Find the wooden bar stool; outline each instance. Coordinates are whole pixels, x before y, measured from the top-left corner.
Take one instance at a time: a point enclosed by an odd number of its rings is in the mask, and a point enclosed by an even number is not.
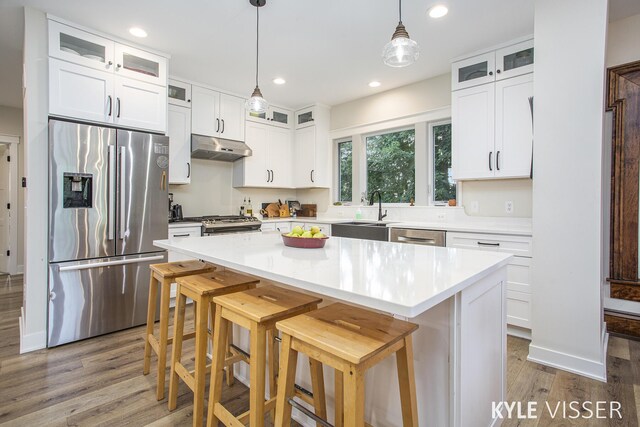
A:
[[[166,374],[167,346],[173,342],[173,338],[168,337],[168,329],[170,302],[170,294],[171,284],[179,277],[215,271],[215,266],[197,260],[182,261],[149,265],[151,270],[149,292],[147,319],[145,334],[144,364],[143,375],[149,374],[151,361],[151,349],[158,356],[157,381],[157,400],[164,399],[165,378]],[[160,314],[159,339],[154,334],[154,326],[155,322],[158,286],[160,286]],[[186,338],[194,336],[190,334]]]
[[[392,354],[396,354],[403,422],[404,427],[418,425],[413,359],[412,341],[411,334],[417,329],[418,325],[341,303],[337,303],[318,310],[281,321],[275,325],[282,334],[282,344],[275,426],[290,426],[291,416],[294,380],[296,372],[297,353],[301,352],[336,370],[336,415],[335,426],[364,427],[364,376],[366,371]]]
[[[201,426],[203,421],[204,400],[206,373],[206,359],[209,313],[213,326],[215,306],[212,302],[213,297],[247,290],[255,288],[259,280],[249,276],[229,271],[220,271],[184,277],[177,279],[177,295],[175,311],[174,332],[174,342],[172,351],[168,406],[169,410],[176,409],[178,390],[178,381],[180,377],[194,393],[193,426]],[[191,372],[185,368],[181,361],[182,355],[182,338],[184,330],[185,308],[187,298],[191,298],[196,306],[195,333],[195,370]],[[228,350],[228,341],[213,344],[219,346],[226,354]]]
[[[322,299],[269,285],[252,290],[214,298],[216,306],[214,329],[214,346],[208,407],[207,426],[217,427],[219,421],[228,426],[242,426],[248,421],[251,427],[263,427],[265,412],[274,412],[276,395],[276,346],[274,338],[276,322],[291,317],[316,309]],[[229,323],[234,323],[250,331],[250,410],[235,418],[220,402],[222,391],[222,374],[225,358],[225,350],[221,343],[225,343]],[[324,402],[324,387],[320,365],[315,364],[312,369],[314,404],[317,412],[326,413]],[[270,399],[265,402],[265,392],[266,356],[269,350]]]

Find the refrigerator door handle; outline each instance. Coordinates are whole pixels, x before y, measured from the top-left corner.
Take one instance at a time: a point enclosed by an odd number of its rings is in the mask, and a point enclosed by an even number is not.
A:
[[[146,262],[164,259],[164,255],[159,255],[155,256],[141,258],[120,260],[114,261],[109,261],[98,263],[93,263],[59,267],[59,272],[74,271],[87,269],[100,268],[105,267]]]
[[[116,176],[115,165],[115,156],[114,147],[110,145],[108,148],[108,176],[109,194],[107,220],[108,240],[113,240],[115,237],[115,196],[116,192],[115,183]]]
[[[122,241],[125,237],[125,208],[126,196],[125,192],[126,170],[126,163],[125,148],[120,146],[120,180],[119,184],[120,198],[120,216],[119,230],[120,232],[119,237]]]

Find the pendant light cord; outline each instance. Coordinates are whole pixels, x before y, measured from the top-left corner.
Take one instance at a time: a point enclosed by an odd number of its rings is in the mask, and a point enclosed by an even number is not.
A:
[[[259,4],[256,8],[257,19],[256,20],[256,33],[257,35],[256,40],[256,87],[258,87],[259,64]]]
[[[402,17],[401,19],[402,13],[402,9],[401,4],[402,0],[399,0],[399,22],[402,23]]]

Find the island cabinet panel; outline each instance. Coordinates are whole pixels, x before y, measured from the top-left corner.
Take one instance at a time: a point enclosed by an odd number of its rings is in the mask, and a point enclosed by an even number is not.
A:
[[[447,232],[447,247],[509,253],[515,256],[510,261],[507,268],[507,282],[506,286],[507,300],[507,312],[506,323],[521,329],[510,328],[509,332],[515,335],[529,337],[531,326],[531,306],[532,284],[531,272],[532,256],[532,238],[529,236],[474,233]]]

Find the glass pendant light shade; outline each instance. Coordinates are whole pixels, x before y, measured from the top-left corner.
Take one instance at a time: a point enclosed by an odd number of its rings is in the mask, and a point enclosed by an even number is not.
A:
[[[385,64],[392,67],[403,67],[408,66],[416,62],[419,56],[419,46],[414,40],[410,39],[403,24],[400,22],[397,27],[391,40],[384,47],[382,56]]]
[[[402,22],[402,5],[401,0],[398,1],[399,10],[399,22],[392,36],[391,41],[384,46],[382,56],[385,64],[392,67],[405,67],[416,62],[419,56],[419,47],[416,41],[410,39],[408,32]]]
[[[252,112],[258,113],[262,113],[266,112],[269,107],[269,103],[264,99],[260,90],[257,85],[250,98],[246,101],[245,106],[246,109]]]

